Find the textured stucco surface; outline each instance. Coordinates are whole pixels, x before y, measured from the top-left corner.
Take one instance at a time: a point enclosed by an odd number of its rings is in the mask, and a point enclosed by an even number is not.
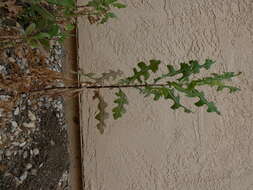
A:
[[[161,59],[164,64],[169,63],[176,65],[180,62],[194,59],[203,60],[208,57],[218,62],[213,71],[221,72],[226,71],[242,71],[243,75],[233,81],[233,84],[240,86],[242,91],[233,95],[223,92],[218,94],[212,90],[206,90],[212,95],[208,98],[216,101],[223,116],[205,113],[205,108],[199,109],[193,114],[186,114],[181,110],[174,112],[169,109],[170,103],[164,102],[153,103],[150,98],[144,99],[134,90],[128,89],[130,103],[125,116],[117,121],[107,119],[107,127],[104,135],[100,135],[96,128],[96,122],[94,118],[97,102],[92,99],[93,93],[89,91],[83,93],[81,100],[82,106],[82,133],[83,177],[85,190],[253,190],[253,74],[253,0],[124,0],[128,8],[117,13],[119,18],[101,26],[90,25],[83,19],[79,19],[79,65],[86,72],[100,72],[120,69],[128,75],[137,62],[154,58]],[[113,99],[113,90],[100,90],[109,104]],[[194,102],[186,100],[186,104]]]

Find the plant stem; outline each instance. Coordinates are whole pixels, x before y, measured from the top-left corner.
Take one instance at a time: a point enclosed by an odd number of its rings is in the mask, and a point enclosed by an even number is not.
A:
[[[151,87],[156,87],[167,86],[170,84],[135,84],[131,85],[107,85],[95,86],[97,85],[89,86],[82,86],[88,89],[100,89],[103,88],[101,89],[105,88],[103,89],[112,88],[136,88]]]
[[[104,89],[127,88],[135,88],[152,87],[156,87],[169,86],[169,84],[135,84],[131,85],[83,85],[80,87],[75,86],[59,87],[53,87],[42,89],[40,89],[34,90],[29,93],[34,94],[44,93],[52,91],[68,91],[79,92],[84,90],[85,89]]]

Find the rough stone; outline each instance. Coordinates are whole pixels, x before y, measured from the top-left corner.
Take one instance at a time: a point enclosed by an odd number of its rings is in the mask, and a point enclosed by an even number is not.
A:
[[[5,154],[8,158],[9,157],[11,156],[13,152],[9,150],[7,150]]]
[[[29,162],[26,166],[27,171],[28,170],[32,168],[32,164],[30,163]]]
[[[21,183],[27,178],[28,174],[28,172],[26,171],[20,176],[19,180],[20,178]]]
[[[35,114],[30,111],[28,111],[28,116],[31,121],[36,121],[36,118]]]
[[[36,148],[34,149],[33,150],[33,155],[37,156],[39,154],[39,150],[40,149]]]
[[[36,126],[34,122],[29,122],[31,123],[23,123],[23,126],[27,128],[35,128]]]
[[[18,126],[17,122],[15,121],[11,121],[12,127],[17,128]]]

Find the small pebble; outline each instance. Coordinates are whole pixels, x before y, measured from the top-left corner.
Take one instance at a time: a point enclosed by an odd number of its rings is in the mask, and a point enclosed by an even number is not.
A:
[[[32,164],[30,163],[29,162],[26,166],[27,171],[28,170],[32,168]]]
[[[12,154],[13,153],[9,150],[7,150],[5,154],[7,157],[11,156]]]
[[[23,156],[23,157],[25,160],[28,156],[28,152],[26,151],[24,151]]]
[[[30,111],[28,111],[28,116],[31,121],[36,121],[36,117],[35,114],[34,114]]]
[[[9,57],[8,59],[11,63],[15,63],[16,61],[13,57]]]
[[[66,130],[67,130],[68,126],[67,124],[66,124],[61,127]]]
[[[36,176],[37,174],[37,170],[36,169],[32,169],[31,172],[32,175]]]
[[[17,107],[14,112],[14,115],[18,115],[19,113],[19,107]]]
[[[55,144],[55,143],[52,139],[50,142],[51,146],[54,146]]]
[[[17,122],[15,121],[11,121],[11,125],[15,128],[19,127],[18,126]]]
[[[33,151],[33,153],[35,156],[39,154],[39,149],[35,148]]]
[[[32,103],[31,100],[28,100],[27,103],[29,105],[33,104]]]
[[[0,73],[5,73],[6,72],[6,68],[4,66],[0,65]]]
[[[21,178],[19,178],[22,183],[27,177],[28,173],[27,171],[26,171],[19,177]]]
[[[21,145],[20,144],[19,142],[13,142],[12,145],[17,146]]]
[[[22,147],[26,145],[26,142],[24,142],[19,145],[21,147]]]

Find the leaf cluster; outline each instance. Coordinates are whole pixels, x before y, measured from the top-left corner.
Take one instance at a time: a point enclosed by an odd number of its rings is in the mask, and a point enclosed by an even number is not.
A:
[[[138,68],[133,68],[133,73],[135,73],[131,76],[126,78],[127,79],[122,79],[120,80],[120,84],[129,84],[137,82],[142,83],[146,82],[150,77],[151,73],[156,73],[158,69],[161,62],[162,61],[156,60],[150,60],[149,63],[151,64],[147,65],[146,63],[142,62],[140,62],[137,64]]]
[[[34,48],[42,48],[45,50],[49,50],[52,41],[57,41],[63,43],[65,39],[71,36],[71,31],[75,28],[76,22],[76,17],[87,17],[90,23],[99,23],[103,24],[110,18],[114,18],[117,16],[111,11],[113,7],[114,8],[125,8],[126,6],[116,0],[93,0],[89,1],[86,5],[78,7],[75,0],[19,0],[19,11],[15,14],[17,22],[22,28],[21,34],[19,38],[15,38],[16,40],[15,42],[28,44]],[[0,8],[7,5],[4,4],[0,4]],[[12,40],[8,44],[15,44]]]
[[[90,0],[87,5],[89,7],[91,7],[95,10],[91,12],[90,12],[88,17],[91,23],[92,22],[94,21],[100,23],[100,24],[104,24],[106,22],[111,18],[115,18],[117,17],[115,13],[111,12],[111,8],[117,8],[121,9],[122,8],[126,8],[126,5],[122,3],[119,3],[118,0]]]
[[[114,85],[106,86],[110,88],[119,88],[118,92],[115,93],[116,97],[114,103],[117,105],[112,109],[113,117],[116,120],[122,117],[126,112],[125,106],[129,103],[127,96],[122,89],[125,88],[136,88],[144,97],[148,97],[152,96],[154,101],[157,101],[163,99],[167,101],[171,101],[172,105],[169,107],[173,110],[182,109],[187,113],[192,113],[193,111],[181,103],[181,95],[191,98],[196,98],[199,100],[193,104],[197,107],[207,106],[206,112],[213,112],[219,115],[221,114],[214,102],[208,100],[204,92],[199,90],[198,87],[203,86],[216,87],[216,91],[220,91],[224,89],[228,89],[230,94],[241,89],[226,84],[225,81],[230,80],[242,73],[226,72],[221,74],[213,73],[209,77],[197,78],[195,75],[201,72],[202,69],[209,70],[215,62],[207,58],[204,63],[200,64],[197,60],[192,60],[187,63],[181,63],[178,69],[170,64],[166,65],[168,71],[155,78],[161,62],[160,60],[150,60],[148,65],[144,62],[139,62],[136,68],[133,68],[133,73],[131,76],[121,79]],[[84,75],[96,82],[100,82],[111,77],[115,78],[118,77],[117,72],[110,71],[109,73],[104,73],[99,77],[94,77],[95,73],[89,73]],[[99,121],[98,127],[105,126],[104,120],[100,119],[108,117],[107,113],[102,118],[104,111],[100,111],[100,116],[95,118]],[[103,84],[100,88],[106,88]],[[164,83],[157,83],[161,81]],[[100,83],[94,83],[97,85]]]
[[[116,104],[118,105],[112,109],[114,119],[116,120],[123,116],[124,113],[126,113],[125,105],[129,104],[128,103],[128,100],[126,95],[120,88],[119,91],[114,94],[118,97],[114,100],[115,105]]]
[[[207,100],[203,91],[199,91],[198,87],[203,85],[213,87],[217,87],[216,90],[220,91],[224,89],[229,89],[229,92],[232,93],[240,90],[239,88],[225,84],[225,81],[242,74],[240,73],[237,74],[233,72],[225,72],[221,74],[212,73],[211,76],[197,79],[195,80],[191,79],[197,74],[200,73],[201,69],[209,70],[215,62],[207,58],[203,64],[199,64],[199,62],[195,60],[192,60],[187,63],[181,63],[179,70],[170,64],[166,65],[168,72],[153,79],[154,83],[148,82],[152,74],[156,73],[160,64],[160,60],[150,60],[150,64],[148,66],[143,62],[138,63],[138,68],[133,68],[133,75],[124,79],[120,80],[119,84],[135,84],[136,81],[142,84],[146,84],[142,86],[132,86],[140,91],[140,93],[147,97],[152,95],[154,100],[157,101],[162,98],[166,100],[170,100],[174,103],[170,108],[174,110],[181,108],[187,113],[191,113],[192,110],[181,104],[181,93],[187,97],[200,99],[193,104],[198,107],[207,106],[207,112],[214,112],[220,115],[220,112],[216,106],[214,102]],[[162,80],[166,82],[159,84],[157,83]],[[122,113],[126,112],[122,109]],[[177,79],[173,79],[173,77]]]

